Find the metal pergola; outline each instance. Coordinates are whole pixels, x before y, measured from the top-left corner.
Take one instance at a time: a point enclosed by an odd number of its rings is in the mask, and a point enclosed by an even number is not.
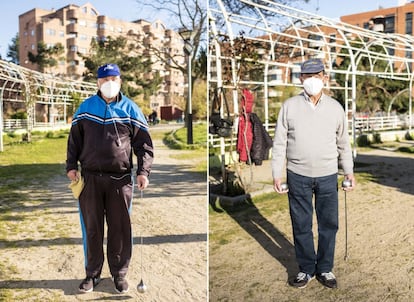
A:
[[[4,102],[18,102],[24,104],[27,115],[28,130],[31,130],[36,123],[36,117],[35,104],[45,104],[51,106],[59,106],[63,107],[63,118],[66,122],[69,113],[67,111],[68,107],[72,105],[75,99],[83,99],[97,92],[96,84],[87,82],[77,81],[35,71],[20,66],[12,63],[0,60],[0,152],[3,151],[4,113]]]
[[[330,82],[328,89],[343,89],[345,96],[345,108],[354,143],[356,139],[355,121],[357,89],[357,76],[373,76],[407,82],[409,98],[409,131],[412,124],[413,65],[414,39],[411,35],[378,32],[358,27],[267,0],[257,2],[246,0],[238,0],[248,8],[235,13],[231,12],[221,0],[209,0],[208,14],[209,20],[208,83],[209,87],[220,87],[232,91],[233,113],[237,120],[240,93],[239,88],[245,86],[262,86],[265,117],[265,127],[269,125],[269,94],[272,89],[279,86],[301,86],[298,78],[300,70],[300,63],[310,58],[321,58],[325,63],[327,72],[333,80],[337,74],[345,75],[345,86],[341,87],[334,81]],[[253,80],[243,77],[242,66],[249,63],[262,70],[262,78]],[[251,52],[237,52],[237,45],[242,40],[256,49]],[[349,62],[346,69],[338,68],[341,62]],[[221,137],[221,149],[224,154],[224,139]],[[356,148],[353,155],[356,156]]]

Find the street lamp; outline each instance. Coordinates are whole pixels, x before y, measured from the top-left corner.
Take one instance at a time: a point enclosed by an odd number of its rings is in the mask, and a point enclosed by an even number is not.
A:
[[[184,51],[187,58],[187,70],[188,84],[187,107],[187,144],[193,144],[193,136],[192,113],[192,72],[191,68],[193,49],[193,41],[195,33],[191,29],[183,28],[178,31],[180,35],[184,41]]]

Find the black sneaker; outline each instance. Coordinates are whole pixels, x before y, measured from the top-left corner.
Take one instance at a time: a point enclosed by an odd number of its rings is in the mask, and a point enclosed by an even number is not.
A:
[[[83,280],[79,286],[79,291],[85,293],[92,292],[93,290],[99,283],[101,281],[100,276],[96,277],[87,277]]]
[[[309,282],[315,278],[314,276],[303,272],[299,272],[295,279],[288,283],[292,286],[298,288],[305,288]]]
[[[129,286],[127,281],[124,277],[118,276],[114,276],[113,279],[115,287],[116,292],[120,294],[125,293],[127,293],[129,290]]]
[[[328,273],[324,273],[316,274],[316,276],[317,280],[323,285],[329,288],[337,288],[337,283],[335,275],[331,272],[326,272]]]

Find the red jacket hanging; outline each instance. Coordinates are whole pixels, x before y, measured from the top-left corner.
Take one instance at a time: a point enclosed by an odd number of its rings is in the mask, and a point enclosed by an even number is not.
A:
[[[253,138],[253,130],[249,115],[252,111],[254,101],[254,97],[248,89],[243,89],[242,94],[242,101],[241,103],[242,107],[241,114],[239,118],[238,131],[237,147],[237,151],[239,154],[239,161],[246,162],[250,163],[249,156],[250,158],[250,151],[252,146]]]
[[[258,116],[252,111],[253,105],[253,95],[247,89],[243,89],[242,106],[241,114],[239,118],[238,136],[237,145],[237,151],[239,154],[239,161],[248,163],[249,164],[261,165],[263,160],[267,160],[269,157],[269,151],[272,146],[272,139],[264,127]]]
[[[249,155],[253,140],[253,136],[252,125],[250,121],[249,114],[244,114],[246,115],[241,115],[239,118],[238,130],[237,149],[238,154],[239,152],[239,161],[244,162],[250,162],[249,159],[250,155]]]

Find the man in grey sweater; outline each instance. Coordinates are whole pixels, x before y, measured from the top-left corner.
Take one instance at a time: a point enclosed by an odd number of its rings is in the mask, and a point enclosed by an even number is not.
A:
[[[317,280],[329,288],[337,288],[336,278],[332,271],[333,267],[336,235],[338,228],[338,165],[342,168],[346,178],[352,185],[344,190],[352,190],[356,184],[353,173],[353,160],[344,111],[340,103],[323,93],[322,89],[328,79],[325,73],[323,61],[316,59],[311,59],[301,64],[301,74],[300,78],[305,90],[300,94],[286,100],[283,104],[278,117],[272,151],[272,171],[275,191],[282,194],[288,192],[289,206],[293,232],[296,257],[300,271],[294,280],[289,282],[293,287],[304,288],[316,276]],[[318,244],[316,253],[315,251],[312,228],[313,210],[313,195],[315,199],[315,208],[318,225]],[[283,190],[281,185],[286,176],[289,189]]]

